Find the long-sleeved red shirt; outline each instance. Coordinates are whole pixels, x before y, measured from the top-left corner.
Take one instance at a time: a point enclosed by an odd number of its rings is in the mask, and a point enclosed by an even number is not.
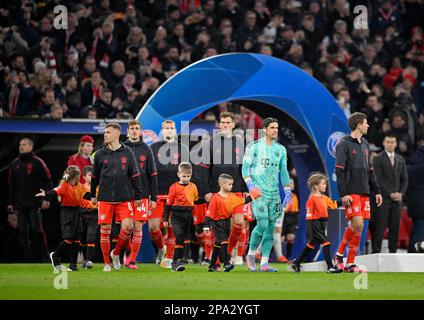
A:
[[[337,202],[331,199],[325,195],[319,196],[315,195],[311,195],[306,203],[306,220],[310,220],[327,219],[328,217],[328,208],[333,209],[337,209]]]

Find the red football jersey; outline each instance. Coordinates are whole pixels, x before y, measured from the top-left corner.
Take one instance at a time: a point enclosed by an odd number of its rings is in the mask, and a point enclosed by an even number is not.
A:
[[[172,207],[194,207],[194,202],[198,200],[199,196],[198,195],[198,191],[196,185],[190,181],[187,185],[183,185],[178,182],[174,183],[169,189],[169,193],[166,204]]]
[[[314,195],[311,195],[306,203],[306,220],[315,220],[324,218],[324,219],[328,218],[328,208],[333,209],[337,209],[337,202],[331,199],[325,195],[318,196]]]
[[[72,185],[66,181],[62,183],[57,187],[53,189],[61,198],[61,206],[80,206],[82,203],[83,197],[87,191],[83,188],[82,184]]]
[[[84,199],[83,200],[82,198],[80,207],[82,208],[97,209],[97,205],[92,206],[91,201]],[[86,192],[90,192],[90,188],[87,188],[85,185],[81,184],[82,189]]]
[[[216,220],[227,219],[231,217],[235,210],[242,212],[242,207],[245,203],[245,199],[242,198],[233,193],[229,193],[227,197],[224,197],[217,193],[213,195],[213,196],[210,202],[208,210],[206,216],[210,217],[211,219]]]
[[[79,155],[73,155],[68,158],[68,162],[67,164],[68,166],[73,165],[77,166],[80,170],[81,172],[80,179],[80,183],[83,184],[85,183],[85,180],[82,173],[84,167],[87,166],[93,166],[93,164],[90,157],[88,158],[87,159]]]

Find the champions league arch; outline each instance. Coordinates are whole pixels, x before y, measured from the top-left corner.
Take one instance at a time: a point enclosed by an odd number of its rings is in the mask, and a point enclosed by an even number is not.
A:
[[[243,53],[234,53],[215,56],[201,60],[183,69],[163,84],[146,103],[137,116],[143,127],[159,134],[163,120],[172,119],[177,124],[177,131],[181,132],[181,121],[190,121],[200,113],[223,102],[238,102],[257,113],[263,118],[272,116],[279,120],[280,128],[279,141],[286,147],[289,157],[297,172],[299,191],[299,203],[300,209],[299,226],[292,256],[298,255],[306,243],[305,203],[308,197],[307,178],[312,171],[320,171],[326,173],[329,178],[329,193],[331,197],[338,199],[335,175],[335,147],[338,142],[349,130],[346,118],[336,101],[327,89],[315,79],[298,67],[277,58],[259,54]],[[340,214],[341,220],[330,217],[329,228],[329,237],[333,244],[332,249],[335,251],[345,227],[344,214]]]

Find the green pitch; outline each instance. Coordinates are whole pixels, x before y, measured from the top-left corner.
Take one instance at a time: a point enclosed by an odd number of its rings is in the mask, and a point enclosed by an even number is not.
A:
[[[189,299],[262,299],[266,300],[277,299],[424,299],[424,273],[367,273],[367,289],[354,289],[354,281],[358,274],[329,274],[313,272],[295,273],[283,271],[287,265],[277,264],[273,265],[281,270],[277,273],[252,273],[247,271],[245,266],[239,266],[229,273],[220,272],[208,273],[205,266],[189,265],[184,272],[173,272],[152,264],[139,264],[139,270],[129,270],[124,268],[117,272],[103,273],[101,264],[96,264],[94,269],[67,273],[68,289],[55,290],[54,281],[58,274],[54,274],[50,264],[2,264],[0,268],[0,299],[142,299]],[[59,279],[55,281],[60,284]]]

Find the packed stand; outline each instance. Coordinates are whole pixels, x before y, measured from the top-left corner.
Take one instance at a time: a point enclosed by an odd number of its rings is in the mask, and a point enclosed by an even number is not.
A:
[[[424,137],[424,90],[423,79],[424,45],[423,25],[424,5],[422,1],[371,1],[368,7],[368,29],[355,29],[353,7],[364,2],[343,0],[329,1],[258,0],[254,1],[222,0],[194,1],[95,1],[87,0],[67,2],[68,16],[68,30],[55,30],[53,9],[60,1],[24,1],[3,1],[0,10],[1,31],[0,36],[1,63],[0,100],[2,117],[37,117],[57,120],[63,118],[112,118],[129,119],[136,116],[142,106],[161,84],[184,67],[202,58],[229,52],[253,52],[271,55],[297,65],[315,77],[330,90],[347,116],[356,111],[365,111],[372,125],[368,138],[378,151],[385,133],[392,130],[398,139],[398,152],[407,157]]]

